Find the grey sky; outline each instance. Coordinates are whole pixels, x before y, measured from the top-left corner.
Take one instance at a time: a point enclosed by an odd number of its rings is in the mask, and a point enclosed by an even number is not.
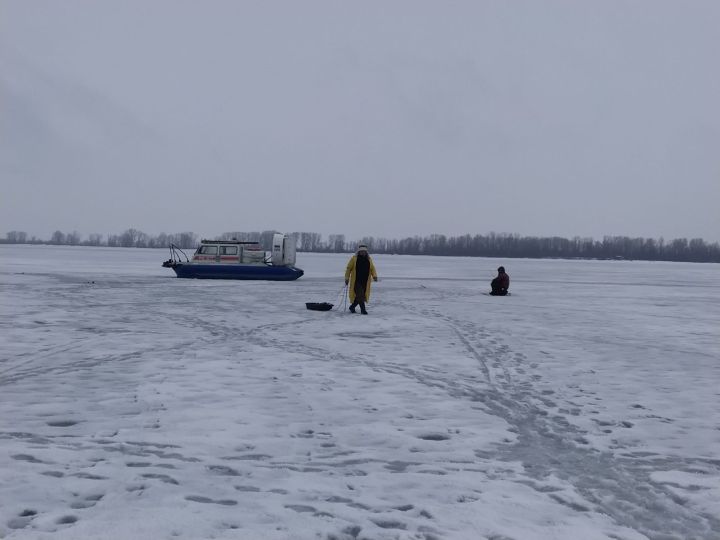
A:
[[[0,235],[13,229],[48,238],[53,230],[116,234],[131,226],[152,234],[190,230],[206,236],[226,231],[271,229],[395,237],[408,235],[513,232],[525,235],[695,237],[720,241],[720,2],[663,0],[398,2],[94,1],[0,0]]]

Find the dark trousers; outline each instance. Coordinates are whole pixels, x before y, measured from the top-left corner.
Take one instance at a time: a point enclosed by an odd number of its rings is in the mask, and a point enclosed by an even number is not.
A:
[[[351,305],[349,309],[354,312],[355,308],[359,305],[362,314],[367,313],[365,303],[365,288],[362,284],[356,283],[354,289],[355,295],[355,299]]]

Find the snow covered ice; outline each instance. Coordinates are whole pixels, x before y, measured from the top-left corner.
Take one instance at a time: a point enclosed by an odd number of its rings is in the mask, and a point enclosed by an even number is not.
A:
[[[368,316],[305,310],[305,302],[338,302],[347,255],[298,254],[298,264],[307,274],[295,283],[181,280],[159,265],[168,253],[154,250],[0,245],[0,325],[0,537],[11,539],[409,539],[566,540],[717,539],[720,535],[720,280],[718,265],[611,261],[561,261],[375,256],[380,282],[375,285]],[[504,263],[512,279],[510,298],[483,296],[498,265]]]

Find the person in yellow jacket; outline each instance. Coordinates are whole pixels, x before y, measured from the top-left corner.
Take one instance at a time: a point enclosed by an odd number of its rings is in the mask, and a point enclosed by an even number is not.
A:
[[[365,303],[369,301],[372,281],[378,281],[377,274],[373,261],[370,256],[366,245],[362,244],[358,246],[358,252],[351,257],[347,265],[345,273],[345,284],[348,285],[348,293],[351,304],[349,308],[352,313],[356,313],[355,309],[359,304],[362,314],[367,314]]]

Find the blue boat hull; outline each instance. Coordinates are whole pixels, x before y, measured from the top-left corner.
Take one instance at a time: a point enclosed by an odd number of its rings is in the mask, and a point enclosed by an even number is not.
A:
[[[178,263],[172,266],[178,278],[213,279],[259,280],[282,281],[289,281],[296,280],[304,274],[303,270],[297,268],[284,266],[256,265],[212,264],[188,264]]]

